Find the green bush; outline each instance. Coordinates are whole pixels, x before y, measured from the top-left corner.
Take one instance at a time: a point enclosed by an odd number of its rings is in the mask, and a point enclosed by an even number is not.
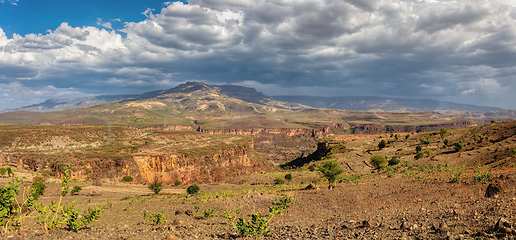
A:
[[[464,147],[462,143],[458,142],[457,142],[455,143],[454,144],[454,148],[456,152],[457,150],[457,152],[463,149],[463,147]]]
[[[285,180],[281,178],[276,178],[275,180],[274,178],[274,183],[278,185],[281,185],[285,183]]]
[[[5,176],[7,174],[7,170],[4,168],[0,168],[0,175]]]
[[[40,182],[33,182],[32,185],[32,195],[33,195],[35,200],[38,200],[40,196],[44,194],[44,189],[45,191],[46,185],[44,183]]]
[[[200,187],[196,184],[194,184],[190,185],[187,189],[187,193],[190,194],[195,194],[199,192],[200,191]]]
[[[388,164],[389,166],[393,166],[399,164],[400,162],[399,158],[397,157],[399,156],[394,156],[388,161]]]
[[[148,188],[156,194],[159,194],[160,190],[161,191],[163,187],[163,183],[160,181],[156,179],[153,183],[149,184]]]
[[[413,157],[416,159],[420,159],[424,157],[424,153],[423,152],[419,152]]]
[[[319,168],[319,172],[328,180],[330,187],[333,182],[334,184],[337,179],[338,175],[342,174],[344,171],[345,170],[341,169],[339,163],[335,161],[327,161]]]
[[[421,146],[416,146],[416,153],[417,153],[421,152],[422,148]]]
[[[419,137],[421,138],[419,139],[421,143],[427,145],[431,143],[429,140],[422,136],[423,137]]]
[[[175,180],[174,182],[174,186],[177,186],[181,184],[181,181],[179,180]]]
[[[289,181],[290,181],[294,178],[293,177],[291,173],[289,173],[285,175],[284,178]]]
[[[378,145],[378,147],[380,150],[386,147],[387,143],[385,140],[381,140]]]
[[[135,179],[131,176],[125,176],[122,178],[122,182],[131,182]]]
[[[74,186],[74,187],[71,192],[71,195],[78,195],[78,191],[79,193],[82,189],[82,186]]]
[[[309,171],[313,171],[311,172],[315,171],[316,168],[315,165],[311,165],[308,167]]]
[[[204,217],[205,219],[212,218],[214,217],[215,209],[216,208],[211,208],[213,209],[206,209],[204,212]]]
[[[375,155],[371,157],[370,160],[371,165],[376,169],[382,169],[386,167],[388,162],[387,161],[385,157],[381,155]]]
[[[448,139],[445,139],[443,143],[445,147],[448,147],[449,145],[450,144]]]

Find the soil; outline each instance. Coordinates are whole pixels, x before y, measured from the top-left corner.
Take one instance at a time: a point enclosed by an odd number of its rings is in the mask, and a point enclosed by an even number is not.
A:
[[[104,183],[100,186],[93,186],[87,182],[72,182],[70,186],[80,185],[84,186],[79,195],[65,197],[63,202],[67,203],[74,199],[78,202],[77,208],[85,209],[99,204],[106,207],[99,220],[92,223],[77,232],[70,231],[65,228],[48,232],[43,231],[42,226],[33,221],[28,221],[20,231],[4,233],[6,239],[215,239],[230,239],[239,238],[238,232],[224,215],[226,209],[232,216],[241,211],[241,216],[249,221],[251,213],[260,212],[268,218],[268,208],[274,200],[285,195],[291,197],[294,202],[285,212],[272,218],[269,225],[270,235],[265,239],[511,239],[515,232],[512,224],[516,219],[516,169],[510,167],[493,171],[493,180],[484,183],[466,179],[455,183],[444,181],[435,176],[424,179],[417,179],[412,176],[388,177],[385,172],[372,173],[357,184],[349,182],[337,183],[331,190],[315,173],[305,171],[293,172],[294,181],[283,185],[271,185],[269,180],[282,176],[284,172],[258,174],[218,184],[201,184],[201,193],[185,198],[185,186],[164,188],[160,195],[154,195],[146,186],[121,183]],[[47,183],[48,187],[40,200],[46,204],[59,199],[59,183]],[[157,225],[144,221],[144,211],[153,212],[162,212],[167,222]],[[490,197],[485,196],[489,184],[498,186],[502,191]],[[501,217],[510,224],[501,230],[494,227]],[[204,218],[204,211],[215,208],[213,218]],[[315,189],[304,190],[311,181],[316,182]],[[110,208],[107,199],[113,203]]]

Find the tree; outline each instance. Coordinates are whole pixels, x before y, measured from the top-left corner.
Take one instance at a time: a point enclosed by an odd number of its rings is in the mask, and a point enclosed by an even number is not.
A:
[[[194,184],[190,185],[187,189],[187,193],[190,194],[195,194],[199,192],[200,191],[200,187],[196,184]]]
[[[387,160],[384,156],[380,155],[375,155],[370,158],[370,162],[375,169],[382,169],[386,167],[387,165]]]
[[[288,179],[289,183],[293,178],[292,174],[290,173],[289,173],[284,176],[287,181]]]
[[[329,183],[329,187],[331,187],[331,184],[335,182],[338,176],[344,172],[344,170],[340,168],[340,166],[338,162],[329,160],[331,161],[327,161],[318,169],[321,174],[327,179]]]
[[[422,148],[421,146],[416,146],[416,153],[417,153],[421,152]]]
[[[441,138],[444,138],[445,134],[446,136],[447,130],[446,128],[441,128],[440,130],[440,134]]]
[[[455,143],[454,144],[454,148],[457,152],[463,149],[463,147],[464,147],[462,143],[458,142],[457,142]]]
[[[385,140],[381,140],[379,144],[378,143],[378,147],[380,150],[386,147],[387,142]]]
[[[160,194],[158,193],[162,190],[163,186],[163,183],[157,179],[154,182],[148,185],[148,188],[154,192],[156,194]]]

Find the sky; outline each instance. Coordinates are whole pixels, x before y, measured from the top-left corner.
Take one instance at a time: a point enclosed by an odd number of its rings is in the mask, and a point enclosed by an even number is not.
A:
[[[0,109],[13,108],[39,103],[51,98],[70,98],[110,94],[135,94],[155,90],[172,88],[187,81],[201,81],[211,84],[235,84],[254,88],[268,95],[355,96],[377,96],[411,98],[424,98],[516,110],[516,0],[235,0],[145,1],[91,0],[0,0]]]

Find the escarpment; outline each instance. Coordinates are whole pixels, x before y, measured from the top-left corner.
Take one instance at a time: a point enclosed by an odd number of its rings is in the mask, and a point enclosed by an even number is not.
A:
[[[185,149],[179,152],[174,150],[145,151],[134,155],[133,158],[138,168],[142,182],[149,183],[157,179],[167,184],[172,184],[175,180],[179,180],[184,183],[193,182],[211,182],[224,180],[228,177],[232,177],[247,173],[258,167],[259,163],[255,161],[249,153],[251,146],[247,145],[225,145],[217,148],[199,148]]]

